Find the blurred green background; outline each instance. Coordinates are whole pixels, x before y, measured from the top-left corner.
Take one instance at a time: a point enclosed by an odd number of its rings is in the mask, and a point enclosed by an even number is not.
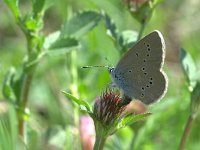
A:
[[[153,115],[147,119],[144,125],[140,130],[136,140],[135,149],[140,150],[172,150],[177,149],[189,114],[190,94],[187,87],[187,84],[182,72],[179,59],[179,51],[181,47],[187,50],[193,57],[198,68],[200,63],[200,47],[199,43],[200,37],[200,1],[194,0],[189,1],[183,0],[164,0],[156,9],[149,23],[146,27],[143,36],[154,30],[160,30],[165,38],[166,44],[166,57],[164,69],[168,77],[169,82],[168,91],[166,95],[160,102],[153,105],[149,108]],[[64,97],[61,91],[65,90],[69,92],[73,88],[71,82],[72,81],[71,58],[74,52],[70,52],[65,54],[51,55],[45,56],[40,62],[35,74],[31,87],[28,106],[31,115],[28,121],[28,133],[30,140],[29,145],[30,149],[41,148],[41,139],[48,141],[55,141],[55,149],[74,149],[73,138],[72,138],[77,130],[74,124],[74,118],[73,114],[76,110],[71,102]],[[86,100],[92,105],[96,97],[100,95],[110,82],[110,77],[106,68],[81,69],[82,66],[91,65],[115,65],[121,57],[112,41],[108,36],[103,21],[101,21],[98,26],[80,39],[81,48],[76,51],[76,63],[78,72],[77,77],[78,92],[77,94],[81,99]],[[128,30],[132,30],[139,31],[140,25],[137,21],[133,19],[126,8],[120,0],[104,0],[98,1],[90,0],[84,1],[60,0],[54,2],[54,5],[48,9],[44,17],[45,23],[43,31],[47,35],[52,32],[57,30],[62,26],[63,22],[67,20],[78,12],[88,10],[105,11],[113,19],[119,31]],[[2,83],[7,72],[11,66],[18,68],[21,64],[26,52],[26,41],[24,36],[16,24],[13,16],[3,1],[0,1],[0,83]],[[127,127],[119,132],[106,142],[106,149],[127,149],[134,133]],[[197,117],[188,140],[186,150],[196,150],[200,149],[200,132],[199,130],[200,118]],[[30,7],[30,3],[24,0],[20,1],[22,11],[29,11]],[[9,117],[4,110],[4,106],[0,107],[0,116]],[[2,93],[0,93],[1,106],[5,102]]]

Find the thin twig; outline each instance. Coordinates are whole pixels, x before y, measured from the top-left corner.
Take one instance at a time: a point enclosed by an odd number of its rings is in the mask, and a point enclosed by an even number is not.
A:
[[[179,149],[177,150],[184,150],[187,140],[189,136],[190,131],[192,127],[194,120],[193,114],[192,116],[191,114],[188,118],[186,126],[184,130],[184,132],[182,136],[181,143],[180,141]]]
[[[144,21],[141,25],[140,29],[137,39],[138,42],[141,38],[143,33],[146,26],[146,22]]]

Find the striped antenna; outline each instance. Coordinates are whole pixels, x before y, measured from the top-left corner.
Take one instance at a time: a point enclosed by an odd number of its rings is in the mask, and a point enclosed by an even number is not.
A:
[[[110,68],[112,66],[110,65],[105,65],[107,66],[100,65],[97,65],[93,66],[84,66],[80,68],[90,68],[103,67]],[[105,60],[109,62],[110,63],[109,59],[106,57],[105,56]]]
[[[99,66],[84,66],[80,68],[91,68],[100,67],[104,67],[108,68],[110,66],[97,65]]]

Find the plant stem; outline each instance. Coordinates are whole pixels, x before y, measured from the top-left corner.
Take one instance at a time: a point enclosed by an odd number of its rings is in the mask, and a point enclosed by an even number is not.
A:
[[[194,120],[195,119],[193,115],[190,115],[188,118],[186,126],[183,133],[181,141],[179,146],[179,150],[184,150],[187,140],[188,137],[193,124]]]
[[[131,144],[130,145],[129,150],[133,150],[134,148],[134,147],[138,134],[137,130],[135,134],[135,135],[132,136]]]
[[[25,111],[28,100],[29,91],[32,80],[32,76],[33,78],[32,74],[27,74],[29,75],[26,75],[24,83],[22,90],[22,99],[21,97],[22,103],[20,107],[20,111],[24,112]],[[23,138],[24,136],[24,120],[22,116],[20,114],[19,118],[19,122],[18,129],[19,133]]]
[[[138,35],[137,40],[138,42],[141,38],[143,33],[146,26],[146,21],[145,21],[142,23],[141,24],[140,30]]]
[[[103,150],[104,145],[108,135],[106,134],[107,130],[106,132],[105,129],[102,125],[101,123],[96,120],[97,121],[94,121],[96,135],[95,142],[93,150]]]
[[[24,138],[25,130],[24,115],[26,107],[28,102],[28,98],[30,89],[30,87],[33,77],[33,72],[35,71],[27,72],[25,67],[25,65],[23,69],[23,73],[22,77],[23,79],[22,85],[21,94],[19,101],[19,106],[18,121],[19,121],[18,125],[18,129],[19,135],[23,138]],[[29,63],[29,59],[31,56],[31,52],[36,43],[34,43],[34,37],[32,36],[27,32],[21,27],[22,30],[26,36],[27,42],[27,49],[28,61]]]
[[[77,65],[77,52],[76,50],[72,50],[71,53],[71,71],[72,77],[71,75],[72,79],[72,82],[70,87],[72,95],[73,95],[77,97],[79,97],[78,90],[78,80]],[[79,107],[76,106],[78,105],[74,105],[74,124],[79,130]],[[73,138],[77,140],[74,140],[74,148],[77,149],[80,145],[79,138],[80,140],[79,135],[79,133],[75,134],[77,135],[73,135],[76,136]]]
[[[100,136],[96,134],[96,138],[94,148],[94,150],[103,150],[104,145],[106,140],[107,139],[102,136]]]

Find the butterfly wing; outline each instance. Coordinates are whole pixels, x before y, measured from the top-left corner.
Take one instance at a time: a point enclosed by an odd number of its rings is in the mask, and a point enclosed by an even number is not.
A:
[[[117,65],[112,76],[113,79],[117,86],[123,90],[125,95],[138,99],[147,104],[149,104],[159,99],[165,94],[167,82],[165,73],[162,70],[162,66],[164,61],[165,53],[165,45],[163,37],[159,31],[154,31],[142,39],[127,52],[122,58]]]

